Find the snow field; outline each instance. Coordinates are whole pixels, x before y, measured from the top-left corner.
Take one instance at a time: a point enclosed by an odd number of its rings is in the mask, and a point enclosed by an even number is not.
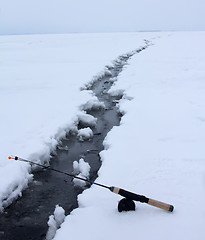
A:
[[[102,165],[97,182],[110,186],[114,185],[175,206],[174,213],[169,213],[145,204],[137,203],[137,212],[117,213],[117,204],[121,197],[97,186],[93,186],[78,197],[79,208],[74,210],[65,220],[54,239],[61,240],[74,237],[78,239],[125,239],[134,237],[144,239],[171,239],[204,240],[204,218],[205,210],[203,202],[205,195],[205,159],[204,155],[205,129],[205,81],[205,49],[204,44],[205,32],[183,33],[96,34],[92,35],[85,34],[49,36],[22,36],[0,37],[0,49],[2,58],[0,68],[0,117],[1,121],[0,184],[0,206],[1,210],[19,196],[32,178],[29,165],[23,163],[7,160],[8,155],[12,154],[41,162],[48,161],[51,151],[54,151],[60,139],[66,136],[66,131],[76,131],[76,125],[81,122],[88,126],[95,125],[96,119],[82,111],[91,106],[101,107],[94,96],[88,91],[78,90],[91,80],[96,73],[100,72],[103,67],[122,53],[129,52],[144,44],[144,38],[152,39],[154,45],[139,54],[133,56],[110,91],[111,94],[123,94],[123,98],[119,103],[119,109],[123,114],[120,127],[114,127],[104,142],[105,150],[101,152]]]
[[[165,240],[182,239],[191,240],[195,239],[204,240],[204,219],[205,209],[204,205],[205,191],[205,154],[204,150],[205,134],[205,49],[204,45],[205,39],[205,32],[189,32],[185,33],[171,33],[167,36],[155,40],[154,45],[137,55],[133,56],[110,91],[112,94],[124,93],[124,97],[119,103],[119,109],[123,114],[120,127],[114,127],[104,141],[105,150],[101,152],[102,165],[97,182],[110,186],[117,186],[154,199],[174,205],[175,209],[173,214],[145,204],[137,203],[137,210],[133,212],[117,213],[117,204],[121,197],[97,186],[93,186],[78,197],[79,207],[70,214],[57,232],[54,240],[63,240],[76,235],[76,229],[79,225],[81,229],[77,235],[77,239],[132,239],[130,238]]]
[[[99,107],[103,107],[89,91],[80,91],[97,73],[104,74],[108,70],[101,71],[106,64],[112,64],[112,60],[125,52],[131,51],[140,45],[144,44],[143,38],[153,36],[152,33],[143,34],[131,33],[116,33],[112,34],[84,34],[50,35],[0,36],[0,50],[1,54],[0,75],[0,120],[1,118],[0,131],[1,135],[0,142],[1,149],[0,154],[0,211],[9,204],[16,198],[21,195],[22,190],[27,187],[28,183],[32,178],[29,168],[26,164],[9,160],[6,158],[11,154],[24,158],[43,163],[49,161],[50,153],[54,152],[59,141],[66,136],[66,132],[70,130],[76,131],[76,125],[80,119],[85,114],[81,111],[92,106]]]

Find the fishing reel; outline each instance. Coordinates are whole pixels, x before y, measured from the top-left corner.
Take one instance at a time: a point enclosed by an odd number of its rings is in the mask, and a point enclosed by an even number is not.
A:
[[[134,201],[128,198],[124,198],[120,200],[118,204],[118,210],[119,212],[128,211],[135,211],[136,208],[135,203]]]

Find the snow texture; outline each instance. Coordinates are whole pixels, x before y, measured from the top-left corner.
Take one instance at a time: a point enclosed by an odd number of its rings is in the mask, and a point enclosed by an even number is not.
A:
[[[82,109],[85,110],[93,110],[104,109],[105,107],[105,105],[102,101],[101,103],[98,99],[94,99],[89,101],[85,104],[83,106],[82,104]]]
[[[116,186],[161,201],[174,205],[175,209],[173,214],[145,204],[139,203],[136,212],[118,213],[117,204],[121,197],[105,189],[94,185],[78,197],[79,207],[66,217],[61,229],[56,233],[55,240],[66,240],[68,233],[72,238],[76,233],[76,226],[81,226],[81,230],[78,234],[78,239],[100,240],[109,239],[142,239],[165,240],[182,239],[191,240],[195,239],[204,240],[204,219],[205,209],[204,205],[205,193],[205,154],[204,150],[205,134],[205,45],[205,32],[180,32],[178,33],[167,33],[167,37],[161,33],[156,33],[156,38],[151,40],[154,44],[138,54],[134,55],[121,73],[111,90],[116,93],[119,89],[124,91],[123,99],[119,103],[119,110],[124,114],[119,127],[114,127],[104,140],[105,150],[100,153],[102,164],[98,174],[97,182],[110,186]],[[89,227],[92,221],[92,228]]]
[[[93,132],[91,128],[87,127],[88,128],[83,128],[78,130],[78,134],[77,136],[79,140],[79,141],[83,141],[91,139],[93,136]]]
[[[80,87],[84,86],[107,64],[113,64],[112,60],[123,53],[138,49],[145,44],[144,39],[148,39],[154,44],[138,54],[134,55],[121,73],[110,92],[117,93],[123,93],[123,98],[118,102],[119,110],[124,114],[119,127],[114,127],[104,141],[105,150],[100,153],[102,164],[96,182],[111,186],[117,186],[175,206],[174,213],[169,213],[149,205],[138,203],[137,212],[117,213],[117,206],[120,196],[112,193],[106,189],[94,185],[78,196],[79,207],[66,217],[64,222],[56,233],[54,240],[67,240],[67,237],[87,240],[122,239],[131,239],[135,238],[144,239],[171,240],[175,239],[198,240],[204,240],[205,158],[204,146],[205,138],[205,32],[183,32],[161,33],[154,33],[85,34],[50,36],[0,36],[1,61],[0,70],[0,96],[1,108],[0,115],[1,123],[0,128],[1,136],[0,143],[1,147],[0,158],[0,192],[1,210],[16,198],[21,195],[22,191],[32,179],[29,164],[7,160],[7,156],[11,154],[41,162],[49,161],[50,153],[54,151],[60,139],[64,137],[69,130],[76,131],[76,127],[79,123],[87,125],[84,128],[96,125],[96,119],[82,111],[84,104],[95,99],[89,91],[80,91]]]
[[[90,169],[91,168],[89,164],[90,163],[85,162],[84,159],[81,158],[79,161],[78,163],[78,161],[74,161],[73,164],[73,171],[74,175],[77,175],[75,176],[83,178],[85,179],[89,179]],[[86,184],[86,182],[82,180],[74,178],[73,181],[76,186],[84,187]]]
[[[96,118],[91,115],[84,112],[82,112],[78,114],[78,122],[84,126],[88,126],[93,127],[96,125],[97,119],[98,118]]]
[[[50,216],[48,221],[48,225],[49,227],[48,231],[46,235],[46,240],[52,240],[54,237],[56,233],[57,229],[59,229],[61,225],[64,221],[65,217],[65,210],[61,207],[58,205],[57,204],[53,215]]]
[[[82,90],[88,89],[97,81],[98,81],[107,76],[107,77],[111,77],[112,75],[111,71],[107,68],[109,67],[105,67],[104,70],[95,75],[92,79],[92,80],[87,83],[84,84],[84,87],[82,87]],[[111,65],[110,63],[111,68],[113,65],[113,61]]]
[[[51,153],[55,153],[56,147],[62,138],[65,138],[68,131],[76,132],[79,121],[87,123],[87,127],[95,125],[96,119],[91,116],[86,115],[82,110],[88,108],[99,107],[103,104],[96,101],[96,97],[92,95],[90,91],[80,91],[80,88],[90,81],[96,73],[100,73],[106,64],[112,64],[111,61],[121,54],[130,51],[135,48],[137,44],[143,43],[142,37],[134,33],[113,33],[109,34],[72,34],[48,35],[0,36],[0,50],[1,54],[0,75],[0,117],[1,121],[0,130],[1,135],[0,142],[1,149],[0,156],[0,210],[7,206],[15,199],[21,195],[23,189],[25,189],[32,178],[29,165],[7,159],[10,154],[35,161],[39,163],[48,163],[50,158]],[[154,35],[146,33],[146,37]]]

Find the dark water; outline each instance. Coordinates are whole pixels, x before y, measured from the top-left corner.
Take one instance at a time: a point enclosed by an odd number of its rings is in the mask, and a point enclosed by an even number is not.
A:
[[[63,207],[67,216],[74,208],[78,207],[77,199],[77,195],[81,193],[84,189],[74,186],[71,178],[61,174],[47,170],[37,169],[39,170],[34,172],[34,180],[24,192],[22,197],[16,200],[13,204],[6,208],[4,212],[0,216],[0,240],[41,240],[45,238],[48,228],[47,223],[49,216],[52,215],[57,204]],[[107,93],[114,81],[110,81],[113,77],[117,77],[128,60],[132,55],[145,49],[145,47],[130,54],[121,57],[115,62],[114,67],[108,67],[110,73],[98,78],[88,89],[93,91],[100,101],[104,102],[105,106],[105,109],[89,110],[87,113],[97,118],[97,123],[95,127],[91,127],[93,131],[94,135],[92,139],[82,142],[78,141],[76,134],[72,133],[67,133],[67,139],[63,140],[56,150],[56,155],[52,157],[50,164],[52,168],[72,173],[73,169],[73,161],[78,160],[83,157],[85,161],[89,163],[91,167],[90,176],[90,180],[95,180],[99,169],[101,165],[99,154],[103,149],[103,141],[108,132],[115,126],[119,125],[121,117],[116,107],[116,101],[120,99],[123,96],[113,97],[109,96]],[[85,127],[80,123],[78,127],[79,128]]]

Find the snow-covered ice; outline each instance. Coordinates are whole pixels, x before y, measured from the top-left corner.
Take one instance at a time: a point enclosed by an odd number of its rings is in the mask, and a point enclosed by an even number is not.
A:
[[[7,157],[11,154],[39,162],[49,161],[51,151],[54,151],[60,139],[66,137],[66,131],[75,130],[75,126],[80,120],[85,121],[92,121],[81,111],[86,108],[100,106],[95,97],[88,91],[80,91],[95,75],[102,72],[106,64],[111,64],[113,59],[125,52],[130,51],[138,45],[143,43],[143,39],[138,34],[132,33],[115,33],[113,34],[89,34],[43,35],[0,36],[0,51],[1,55],[0,66],[0,121],[1,119],[0,131],[1,135],[0,142],[1,149],[0,154],[0,210],[1,210],[19,196],[32,177],[29,173],[29,167],[25,164],[20,162],[8,161]],[[94,124],[94,118],[92,118]]]
[[[114,185],[157,200],[172,204],[175,208],[174,212],[170,213],[145,204],[138,203],[136,212],[117,213],[117,204],[121,197],[97,186],[93,186],[78,197],[79,207],[66,217],[61,229],[56,234],[55,240],[64,240],[68,236],[75,236],[75,228],[81,225],[81,230],[77,235],[77,239],[130,239],[135,238],[164,240],[183,239],[190,240],[195,239],[204,240],[204,219],[205,209],[204,205],[205,193],[205,153],[204,149],[205,137],[205,48],[205,32],[193,32],[189,33],[172,33],[154,40],[154,45],[132,58],[115,83],[110,92],[122,91],[126,96],[119,102],[119,108],[123,115],[120,127],[114,127],[105,140],[106,151],[101,152],[102,164],[97,181],[109,186]]]
[[[85,103],[97,100],[89,91],[79,91],[80,87],[86,86],[96,73],[103,74],[101,70],[108,64],[112,64],[112,60],[124,53],[129,52],[144,45],[144,38],[149,40],[154,44],[133,57],[125,67],[109,92],[113,94],[123,94],[123,99],[118,102],[119,110],[124,114],[119,127],[114,127],[104,140],[105,150],[101,152],[102,165],[96,181],[109,186],[117,186],[175,206],[173,214],[153,207],[146,204],[137,203],[137,210],[133,212],[117,213],[117,205],[121,197],[112,193],[108,190],[94,185],[78,197],[79,207],[66,217],[64,222],[56,233],[54,240],[65,240],[69,238],[82,239],[126,239],[130,238],[166,240],[181,239],[192,240],[204,240],[205,158],[204,144],[205,135],[205,32],[182,32],[160,33],[154,33],[96,34],[91,34],[48,36],[26,36],[0,37],[1,63],[0,67],[1,135],[0,171],[0,196],[1,208],[9,203],[18,196],[32,178],[28,164],[16,162],[9,162],[6,157],[10,154],[14,154],[39,161],[48,160],[51,151],[55,148],[60,138],[65,136],[66,130],[75,129],[75,125],[82,121],[88,127],[96,123],[96,119],[83,112]]]

